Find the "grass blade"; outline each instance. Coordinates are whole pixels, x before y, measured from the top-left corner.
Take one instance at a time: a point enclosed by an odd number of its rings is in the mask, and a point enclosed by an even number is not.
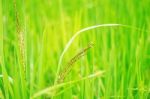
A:
[[[101,76],[103,76],[104,71],[100,71],[98,72],[97,72],[93,74],[89,75],[78,80],[71,81],[64,83],[59,84],[51,87],[46,88],[36,93],[30,98],[33,98],[31,99],[36,98],[47,93],[52,92],[62,87],[69,85],[75,84],[79,82],[87,80]]]

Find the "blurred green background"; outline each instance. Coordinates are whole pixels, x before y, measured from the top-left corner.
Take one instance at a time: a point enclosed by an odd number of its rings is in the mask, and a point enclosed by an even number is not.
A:
[[[76,80],[101,70],[106,71],[102,77],[98,77],[94,79],[89,79],[75,84],[71,84],[66,87],[59,89],[53,98],[56,99],[108,99],[112,98],[117,99],[149,99],[150,97],[150,40],[150,0],[1,0],[0,3],[0,74],[4,76],[0,78],[0,97],[7,99],[27,99],[33,96],[37,92],[48,87],[53,86],[58,65],[59,58],[66,44],[75,33],[83,28],[94,25],[103,24],[125,24],[133,28],[121,27],[106,27],[94,29],[82,34],[74,41],[64,57],[61,66],[62,71],[68,61],[82,49],[86,47],[91,40],[94,44],[94,47],[84,56],[75,63],[71,71],[67,76],[64,82]],[[52,92],[48,91],[37,98],[51,98]],[[13,83],[9,82],[8,76],[13,79]],[[19,34],[21,30],[22,35],[20,38]],[[15,25],[19,23],[19,28]],[[135,29],[136,26],[139,30]],[[18,16],[18,22],[16,21]],[[25,68],[23,65],[25,62]],[[25,75],[26,79],[23,79]]]

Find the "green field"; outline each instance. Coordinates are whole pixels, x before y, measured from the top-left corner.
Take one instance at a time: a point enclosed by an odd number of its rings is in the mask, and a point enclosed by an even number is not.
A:
[[[0,99],[150,99],[150,0],[0,0]]]

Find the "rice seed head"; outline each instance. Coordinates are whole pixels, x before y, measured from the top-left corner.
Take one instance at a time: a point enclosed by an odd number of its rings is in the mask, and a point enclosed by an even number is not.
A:
[[[88,50],[94,46],[94,43],[92,42],[90,42],[87,47],[82,50],[78,53],[69,61],[67,65],[59,74],[57,82],[59,83],[63,82],[68,73],[70,72],[73,67],[73,64],[83,56],[85,55]]]
[[[23,67],[23,71],[25,76],[26,74],[26,70],[25,57],[25,50],[24,37],[24,32],[22,30],[19,20],[19,16],[16,5],[16,0],[14,0],[13,4],[14,3],[15,19],[16,18],[15,22],[16,20],[16,29],[18,37],[19,44],[19,48],[20,58],[21,64]],[[26,79],[26,76],[23,78]]]

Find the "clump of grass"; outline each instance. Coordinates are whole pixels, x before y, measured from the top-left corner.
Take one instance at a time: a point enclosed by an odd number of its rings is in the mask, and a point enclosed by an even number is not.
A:
[[[77,54],[69,61],[67,65],[59,74],[59,76],[57,82],[59,83],[63,82],[66,76],[71,70],[73,66],[73,64],[83,56],[84,56],[89,49],[93,47],[94,44],[92,42],[90,43],[89,43],[87,47],[82,50]]]
[[[14,22],[12,3],[13,0],[0,0],[0,39],[0,56],[1,60],[0,73],[2,72],[0,84],[0,91],[5,99],[27,99],[31,97],[43,99],[45,95],[53,94],[53,92],[58,92],[56,97],[53,99],[73,99],[71,98],[85,99],[102,98],[106,99],[113,98],[120,98],[131,99],[135,98],[144,99],[149,99],[150,94],[148,90],[150,86],[149,74],[148,70],[150,65],[148,56],[150,55],[149,39],[150,33],[143,32],[150,30],[150,21],[149,14],[150,16],[149,5],[149,0],[125,0],[119,1],[105,0],[51,0],[51,2],[48,0],[14,0],[18,3],[16,9],[17,15],[16,22]],[[59,84],[52,85],[53,81],[58,79],[63,61],[67,61],[63,57],[67,52],[75,38],[79,37],[83,35],[81,43],[86,43],[92,37],[97,45],[94,49],[94,53],[91,53],[85,63],[87,63],[87,68],[81,68],[82,75],[91,74],[88,76],[80,78],[73,81],[63,82]],[[41,46],[41,35],[42,29],[45,25],[49,27],[46,31],[48,35],[42,41],[44,41]],[[62,49],[61,42],[65,42],[73,34],[74,35],[64,48],[63,53],[61,53],[59,62],[57,65],[57,60]],[[21,20],[22,18],[21,13],[24,13],[26,21],[28,25],[24,32]],[[93,71],[102,68],[106,71],[104,78],[100,80],[100,73],[96,73]],[[102,23],[110,23],[112,22],[120,24],[102,24],[85,28],[71,34],[69,33],[87,26]],[[14,47],[3,39],[8,39],[12,43],[12,39],[16,37],[18,41],[14,41]],[[26,31],[31,31],[26,35],[27,47],[24,48],[24,36],[25,32]],[[13,78],[14,82],[11,86],[8,75]],[[34,70],[27,69],[28,66],[34,66]],[[69,67],[73,72],[74,66],[73,68],[74,63]],[[14,33],[14,23],[16,23],[16,33]],[[27,80],[22,79],[26,76],[22,75],[26,72]],[[106,30],[98,30],[102,27],[106,27]],[[24,57],[27,53],[28,60],[26,61]],[[25,8],[26,12],[22,12],[21,8]],[[80,83],[76,87],[72,87],[76,83]],[[23,87],[24,83],[30,85],[28,86]],[[141,29],[134,28],[133,26],[143,28]],[[35,64],[37,59],[40,65]],[[89,33],[89,35],[84,36],[85,33]],[[131,26],[126,26],[121,24],[126,24]],[[24,49],[28,51],[24,54]],[[40,46],[43,47],[42,52]],[[68,71],[65,77],[70,72]],[[94,75],[89,73],[94,72]],[[118,27],[116,28],[109,28],[111,27]],[[79,45],[74,48],[77,49]],[[57,90],[63,87],[62,89],[57,91]],[[124,97],[117,97],[119,96],[126,96]],[[91,32],[85,32],[91,30]],[[98,78],[95,80],[92,78]],[[128,88],[133,88],[134,90]],[[24,94],[26,94],[26,98]]]

